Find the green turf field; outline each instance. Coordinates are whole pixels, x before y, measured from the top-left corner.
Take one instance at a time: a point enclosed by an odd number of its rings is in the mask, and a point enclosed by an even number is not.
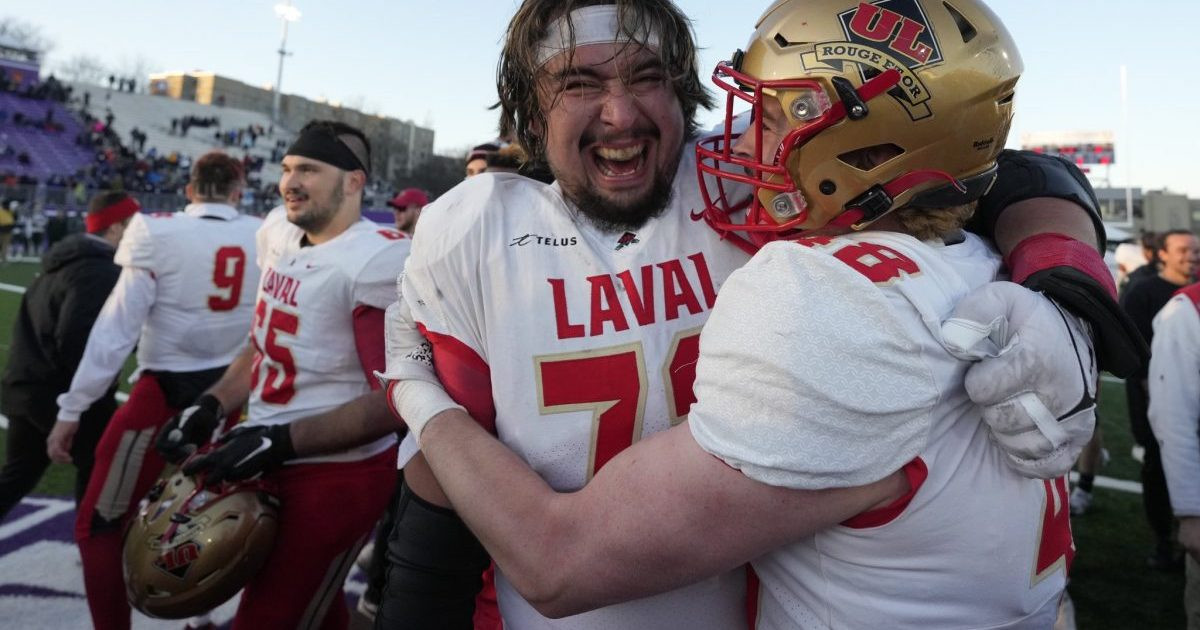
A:
[[[1183,573],[1163,573],[1147,568],[1145,562],[1152,540],[1142,512],[1140,495],[1097,487],[1091,512],[1073,520],[1077,551],[1069,590],[1075,604],[1078,628],[1082,630],[1180,628],[1184,626],[1182,603]],[[1101,400],[1100,423],[1112,461],[1100,474],[1107,477],[1138,481],[1139,465],[1130,455],[1132,441],[1127,425],[1124,391],[1120,383],[1105,383]],[[19,304],[20,294],[0,291],[0,361],[6,361],[13,319]],[[69,466],[53,465],[35,492],[41,494],[70,496],[74,472]],[[39,270],[36,264],[14,263],[0,267],[0,283],[26,286]],[[3,449],[5,431],[0,430],[0,453]],[[122,390],[131,365],[131,360],[122,379]]]

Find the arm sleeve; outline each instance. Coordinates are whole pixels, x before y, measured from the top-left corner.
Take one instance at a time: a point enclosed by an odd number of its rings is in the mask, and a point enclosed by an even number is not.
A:
[[[83,273],[72,279],[60,307],[60,316],[56,324],[54,341],[59,364],[69,366],[79,366],[91,330],[120,273],[116,267],[105,263],[93,265]]]
[[[114,256],[114,262],[124,268],[135,267],[150,270],[155,268],[154,245],[149,219],[144,214],[135,214],[127,227]]]
[[[1148,380],[1150,399],[1148,414],[1153,431],[1160,444],[1171,503],[1177,516],[1200,516],[1200,388],[1200,312],[1186,296],[1175,296],[1154,319],[1154,332]]]
[[[994,229],[997,219],[1007,207],[1024,200],[1040,197],[1052,197],[1074,202],[1089,214],[1095,227],[1100,250],[1105,249],[1105,234],[1099,211],[1099,205],[1091,185],[1075,165],[1059,157],[1025,151],[1004,150],[997,158],[998,174],[996,182],[984,197],[980,199],[977,210],[968,225],[970,230],[990,239],[994,238]]]
[[[360,268],[353,282],[353,301],[355,305],[365,305],[383,310],[396,300],[397,279],[405,269],[411,241],[405,240],[388,241],[387,245],[374,254],[367,263]]]
[[[115,287],[104,304],[89,336],[82,360],[74,375],[69,391],[59,396],[57,401],[59,408],[58,421],[76,422],[82,413],[109,388],[138,340],[142,326],[148,315],[155,299],[156,282],[151,272],[140,268],[128,267],[123,269]]]
[[[755,480],[769,485],[801,489],[860,486],[897,471],[924,448],[939,390],[918,346],[885,295],[867,279],[832,257],[789,242],[768,245],[746,266],[729,277],[701,337],[695,389],[697,398],[689,416],[691,432],[701,448]]]

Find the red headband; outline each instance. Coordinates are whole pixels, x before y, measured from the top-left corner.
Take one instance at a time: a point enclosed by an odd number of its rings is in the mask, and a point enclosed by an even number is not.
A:
[[[103,231],[112,225],[121,222],[139,212],[141,208],[137,201],[132,197],[127,197],[120,201],[93,212],[88,213],[85,220],[87,232],[95,234]]]

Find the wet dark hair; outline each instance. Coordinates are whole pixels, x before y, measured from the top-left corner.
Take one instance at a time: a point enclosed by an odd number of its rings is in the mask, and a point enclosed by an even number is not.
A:
[[[203,155],[193,163],[190,173],[190,183],[197,198],[201,200],[226,200],[243,185],[243,168],[240,161],[220,151],[213,151]]]
[[[533,162],[545,162],[544,132],[546,118],[539,96],[539,80],[545,73],[538,61],[539,45],[547,35],[548,26],[558,18],[582,7],[612,4],[618,7],[618,20],[631,45],[644,40],[647,33],[656,33],[659,40],[658,55],[682,108],[687,137],[694,137],[699,130],[696,115],[699,108],[710,109],[714,106],[713,96],[704,87],[699,78],[696,49],[691,22],[670,0],[525,0],[510,22],[497,70],[497,88],[499,100],[501,134],[513,134]],[[574,29],[571,25],[570,42],[574,43]]]

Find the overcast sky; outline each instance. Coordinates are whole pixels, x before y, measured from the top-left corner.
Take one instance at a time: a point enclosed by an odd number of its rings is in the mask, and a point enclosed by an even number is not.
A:
[[[1200,178],[1192,161],[1200,154],[1200,81],[1196,80],[1194,32],[1200,23],[1200,3],[1195,0],[993,0],[990,5],[1005,21],[1022,51],[1027,70],[1018,87],[1017,120],[1009,143],[1014,146],[1023,132],[1113,131],[1117,139],[1117,164],[1110,174],[1114,185],[1125,185],[1127,171],[1134,186],[1169,189],[1200,197]],[[433,127],[437,152],[457,152],[495,136],[495,114],[486,109],[494,100],[494,70],[503,30],[517,3],[513,0],[294,0],[303,17],[290,27],[282,90],[314,98],[326,98]],[[272,0],[125,0],[103,3],[79,0],[0,0],[0,16],[12,16],[40,27],[54,46],[46,61],[49,68],[77,55],[87,54],[114,68],[134,68],[139,60],[151,71],[206,69],[260,86],[275,82],[281,31]],[[676,0],[694,20],[706,69],[745,43],[767,0]],[[1123,124],[1119,67],[1127,65],[1130,90],[1128,127]]]

